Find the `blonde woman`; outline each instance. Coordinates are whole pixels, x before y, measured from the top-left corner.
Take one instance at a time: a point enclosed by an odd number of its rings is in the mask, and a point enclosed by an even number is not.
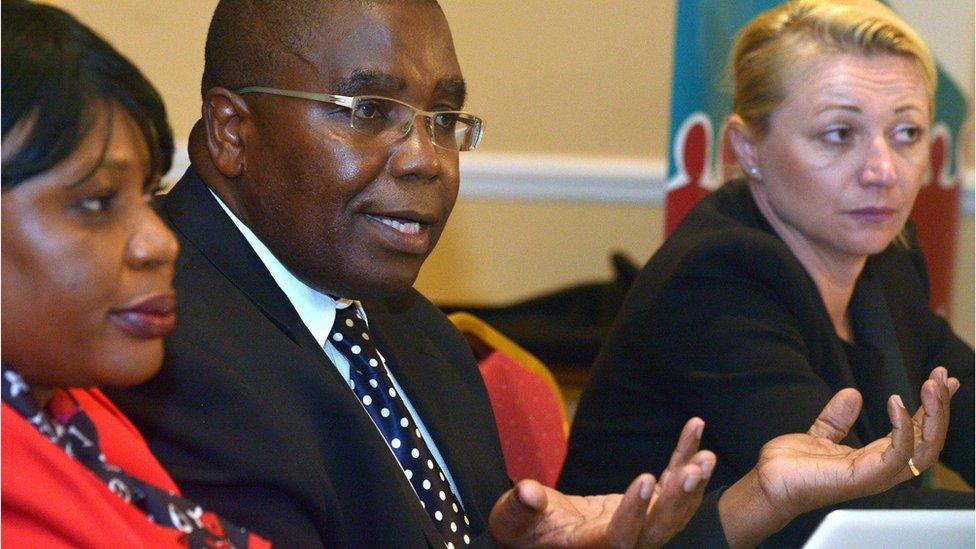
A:
[[[746,178],[728,183],[698,204],[643,270],[630,293],[578,409],[560,488],[587,493],[611,490],[634,470],[658,469],[686,416],[701,416],[710,426],[702,444],[718,454],[714,485],[729,484],[750,473],[776,436],[805,429],[837,390],[853,387],[861,393],[864,410],[842,444],[858,449],[889,431],[889,395],[898,394],[910,411],[924,405],[914,419],[923,426],[931,411],[927,383],[946,384],[946,373],[962,382],[941,460],[973,483],[973,353],[928,306],[926,270],[908,216],[928,167],[936,72],[931,53],[916,33],[886,7],[874,1],[797,0],[783,4],[756,17],[741,31],[730,57],[735,90],[728,135]],[[849,506],[894,507],[973,507],[972,494],[927,490],[917,481]],[[804,515],[774,540],[800,544],[824,514]],[[916,453],[903,467],[915,477],[935,458],[923,463]]]

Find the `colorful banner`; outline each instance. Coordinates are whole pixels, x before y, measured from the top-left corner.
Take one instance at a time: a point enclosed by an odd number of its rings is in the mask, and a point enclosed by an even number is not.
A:
[[[731,110],[731,84],[727,72],[728,56],[737,30],[757,14],[780,3],[775,0],[677,0],[675,56],[673,71],[665,226],[666,234],[670,234],[683,217],[700,198],[733,176],[736,161],[724,139],[725,122]],[[930,274],[933,307],[943,313],[947,311],[957,230],[960,186],[961,133],[967,110],[966,98],[940,68],[932,146],[932,167],[911,215],[917,227]]]

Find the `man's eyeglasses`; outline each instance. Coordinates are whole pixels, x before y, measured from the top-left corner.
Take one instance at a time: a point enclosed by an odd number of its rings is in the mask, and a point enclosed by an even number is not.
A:
[[[449,150],[464,151],[475,149],[481,141],[485,123],[480,117],[461,111],[425,111],[395,99],[379,96],[348,96],[287,90],[257,86],[249,86],[235,90],[239,94],[260,93],[290,97],[335,104],[348,110],[350,127],[365,135],[385,143],[392,143],[408,135],[412,129],[417,116],[423,116],[430,136],[435,145]]]

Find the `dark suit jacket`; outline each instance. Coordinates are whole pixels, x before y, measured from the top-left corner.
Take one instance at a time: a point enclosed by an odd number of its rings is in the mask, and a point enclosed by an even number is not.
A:
[[[168,342],[162,372],[141,387],[112,393],[112,397],[141,430],[155,454],[188,497],[284,547],[391,547],[444,546],[386,443],[354,395],[251,248],[192,168],[161,202],[161,214],[179,236],[181,251],[176,274],[178,328]],[[446,461],[480,545],[492,545],[485,530],[491,505],[510,487],[487,394],[468,345],[439,310],[413,290],[400,298],[364,303],[375,340]]]
[[[872,371],[853,371],[812,279],[758,211],[744,182],[731,182],[702,200],[646,265],[627,298],[576,412],[560,489],[596,494],[622,488],[636,471],[663,469],[685,420],[697,415],[706,421],[703,445],[719,455],[713,485],[731,484],[754,466],[762,444],[781,434],[806,431],[835,391],[845,387],[857,387],[865,397],[864,411],[846,443],[857,446],[885,435],[890,428],[885,409],[886,396],[897,391],[910,408],[931,368],[944,364],[963,384],[953,400],[949,439],[940,459],[973,483],[974,432],[973,353],[928,306],[927,281],[920,252],[893,246],[869,260],[856,288],[851,307],[856,337],[878,346]],[[867,501],[845,504],[890,507],[972,505],[972,497],[916,490],[909,484]],[[823,513],[796,520],[778,541],[801,542]]]

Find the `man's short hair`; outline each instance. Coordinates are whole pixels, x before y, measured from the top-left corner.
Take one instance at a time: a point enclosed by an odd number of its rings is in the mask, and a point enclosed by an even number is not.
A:
[[[277,75],[287,68],[315,64],[305,56],[310,52],[315,36],[322,32],[322,27],[328,24],[327,18],[330,8],[341,2],[364,6],[389,2],[418,1],[440,7],[437,0],[220,0],[215,10],[208,32],[205,49],[205,63],[201,86],[202,95],[215,86],[234,89],[250,85],[274,86]]]

